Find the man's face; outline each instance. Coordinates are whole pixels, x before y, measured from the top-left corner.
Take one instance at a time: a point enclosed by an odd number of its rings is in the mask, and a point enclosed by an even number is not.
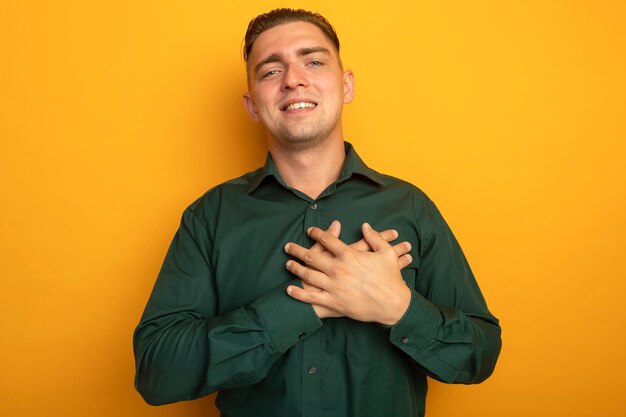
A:
[[[304,149],[312,147],[329,138],[342,139],[341,124],[341,115],[343,104],[351,102],[354,94],[354,83],[352,71],[343,71],[338,54],[334,46],[316,25],[306,22],[294,22],[277,26],[262,33],[256,40],[249,55],[247,64],[249,87],[250,91],[244,95],[244,103],[248,112],[255,122],[260,122],[265,126],[270,142],[292,149]]]

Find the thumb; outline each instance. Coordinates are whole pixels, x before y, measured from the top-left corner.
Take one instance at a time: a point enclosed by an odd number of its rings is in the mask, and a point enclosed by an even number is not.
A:
[[[330,234],[331,233],[334,237],[339,238],[341,231],[341,224],[338,220],[334,220],[329,226],[327,230]]]
[[[337,238],[339,238],[341,230],[341,225],[339,221],[338,220],[334,220],[329,226],[329,227],[325,230],[332,235]],[[318,242],[316,242],[310,249],[318,253],[323,253],[327,252],[326,248]]]
[[[362,229],[363,235],[365,240],[373,250],[373,251],[377,252],[383,250],[390,246],[380,235],[380,234],[371,227],[367,222],[362,225]]]

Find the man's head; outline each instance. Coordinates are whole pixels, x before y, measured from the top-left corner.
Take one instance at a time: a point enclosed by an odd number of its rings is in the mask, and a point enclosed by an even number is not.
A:
[[[295,22],[307,22],[316,25],[335,47],[338,54],[340,50],[340,43],[337,35],[334,29],[328,20],[319,14],[301,9],[279,8],[260,15],[251,20],[248,26],[244,39],[243,58],[247,62],[251,51],[254,44],[259,35],[265,31],[279,25]]]
[[[354,94],[354,79],[351,71],[344,71],[339,56],[339,41],[328,21],[318,14],[299,10],[277,9],[252,20],[247,30],[244,51],[247,69],[249,91],[244,96],[244,103],[248,112],[254,121],[263,123],[271,145],[294,149],[306,149],[330,139],[342,140],[341,119],[343,104],[351,102]]]

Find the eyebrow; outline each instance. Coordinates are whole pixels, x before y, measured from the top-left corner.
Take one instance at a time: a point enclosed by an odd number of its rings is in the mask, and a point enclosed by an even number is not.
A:
[[[329,49],[324,47],[318,46],[320,47],[311,47],[299,48],[296,52],[296,56],[305,56],[310,54],[319,53],[330,54]],[[280,61],[280,55],[276,53],[273,53],[267,57],[256,64],[254,68],[255,73],[258,72],[261,67],[267,64]]]

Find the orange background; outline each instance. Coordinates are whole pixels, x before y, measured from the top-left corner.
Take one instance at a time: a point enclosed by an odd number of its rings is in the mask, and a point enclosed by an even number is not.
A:
[[[623,1],[518,1],[428,2],[346,3],[331,1],[291,1],[289,6],[313,8],[330,18],[342,38],[344,64],[356,72],[357,96],[345,113],[345,133],[371,167],[416,183],[436,201],[462,244],[493,312],[502,320],[504,348],[493,378],[478,386],[431,385],[427,407],[429,417],[460,416],[617,416],[626,414],[624,318],[626,209],[626,6]],[[211,398],[157,408],[145,405],[133,387],[132,332],[141,314],[183,209],[211,186],[261,165],[266,149],[262,131],[248,119],[240,99],[246,88],[240,47],[248,19],[285,2],[167,2],[111,0],[107,2],[5,0],[0,9],[0,393],[0,416],[217,416]]]

